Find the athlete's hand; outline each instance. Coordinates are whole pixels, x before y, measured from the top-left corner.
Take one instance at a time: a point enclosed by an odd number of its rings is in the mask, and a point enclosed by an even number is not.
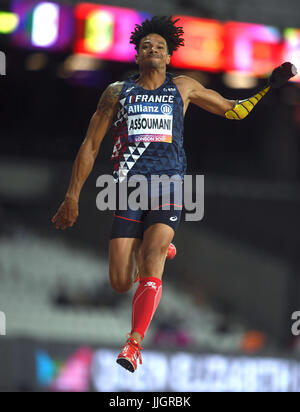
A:
[[[53,218],[52,219],[52,223],[56,224],[56,229],[60,229],[60,228],[64,230],[69,227],[72,227],[76,221],[78,217],[78,201],[74,199],[70,198],[66,198],[60,206],[57,212]]]
[[[286,62],[274,69],[268,81],[268,85],[272,87],[273,88],[278,88],[286,84],[289,79],[297,74],[297,70],[296,66],[289,62]]]

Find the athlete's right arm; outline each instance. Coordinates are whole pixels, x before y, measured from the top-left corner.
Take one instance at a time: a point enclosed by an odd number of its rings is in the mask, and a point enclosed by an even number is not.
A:
[[[73,226],[78,216],[78,203],[81,190],[85,182],[92,170],[94,163],[99,151],[101,143],[109,129],[115,116],[118,106],[120,92],[123,86],[123,82],[117,82],[108,86],[100,98],[97,108],[90,121],[86,136],[79,150],[73,165],[72,174],[67,192],[64,200],[56,214],[52,219],[52,223],[55,223],[58,230],[61,227],[63,229]]]

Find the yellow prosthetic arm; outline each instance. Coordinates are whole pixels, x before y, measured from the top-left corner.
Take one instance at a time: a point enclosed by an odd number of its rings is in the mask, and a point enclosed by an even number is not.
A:
[[[242,100],[237,100],[235,106],[230,110],[226,112],[225,113],[225,117],[229,119],[233,119],[240,120],[244,119],[252,110],[255,106],[270,89],[270,86],[267,86],[267,87],[248,99]]]
[[[272,88],[278,88],[283,86],[289,79],[297,74],[297,70],[295,66],[289,62],[285,62],[280,66],[273,70],[272,74],[268,80],[267,86],[262,90],[253,96],[247,99],[243,100],[237,100],[235,106],[231,109],[225,112],[225,117],[229,119],[240,120],[244,119],[252,110],[256,105],[268,91]]]

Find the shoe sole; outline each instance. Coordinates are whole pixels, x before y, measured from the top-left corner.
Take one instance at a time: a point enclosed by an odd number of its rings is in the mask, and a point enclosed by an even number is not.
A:
[[[135,370],[133,364],[128,360],[130,359],[124,358],[120,358],[119,360],[118,358],[116,362],[121,366],[127,370],[133,373]]]

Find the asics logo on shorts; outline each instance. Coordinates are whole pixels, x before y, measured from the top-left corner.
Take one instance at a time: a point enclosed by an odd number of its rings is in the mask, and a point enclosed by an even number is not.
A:
[[[169,218],[171,219],[169,220],[173,221],[177,221],[178,217],[177,216],[173,216]]]

